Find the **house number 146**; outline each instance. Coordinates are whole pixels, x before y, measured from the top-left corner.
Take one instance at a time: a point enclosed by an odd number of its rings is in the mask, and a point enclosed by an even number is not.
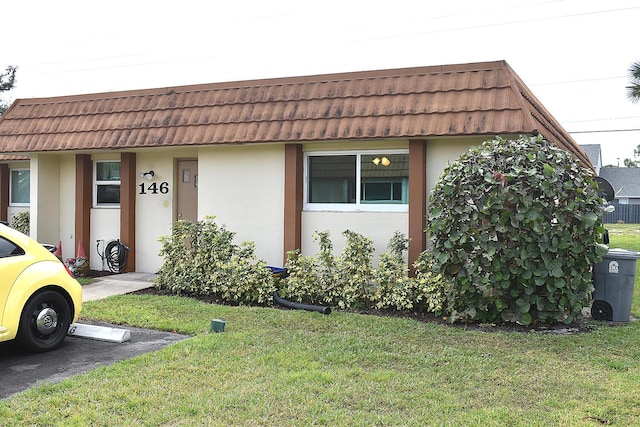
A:
[[[150,194],[167,194],[169,191],[169,186],[168,182],[164,182],[158,183],[154,182],[150,184],[141,183],[139,186],[140,189],[139,194],[143,195]]]

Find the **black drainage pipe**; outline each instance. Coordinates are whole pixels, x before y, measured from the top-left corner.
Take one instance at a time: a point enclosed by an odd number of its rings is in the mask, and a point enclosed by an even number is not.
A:
[[[276,291],[273,293],[274,301],[278,304],[288,308],[319,312],[323,314],[328,315],[332,312],[330,307],[318,306],[305,304],[289,301],[281,298]]]

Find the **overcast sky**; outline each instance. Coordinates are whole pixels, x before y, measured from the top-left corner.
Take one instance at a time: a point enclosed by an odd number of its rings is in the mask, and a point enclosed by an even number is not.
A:
[[[637,32],[640,21],[640,3],[636,0],[338,0],[313,1],[301,0],[109,0],[19,0],[2,5],[0,69],[13,64],[19,66],[17,87],[3,98],[30,98],[276,77],[500,60],[505,60],[579,144],[601,144],[605,164],[615,164],[633,156],[633,149],[640,144],[640,103],[632,104],[626,97],[629,66],[640,59]]]

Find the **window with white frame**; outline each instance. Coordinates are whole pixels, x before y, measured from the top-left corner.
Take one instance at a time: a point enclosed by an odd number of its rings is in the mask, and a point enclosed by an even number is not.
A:
[[[10,204],[13,206],[29,206],[30,202],[30,169],[11,169],[10,178]]]
[[[116,207],[120,205],[120,161],[96,161],[94,164],[94,206],[99,207]]]
[[[407,211],[409,174],[408,167],[408,151],[390,150],[384,151],[340,152],[306,153],[305,170],[306,185],[305,190],[305,210],[369,210],[392,211]]]

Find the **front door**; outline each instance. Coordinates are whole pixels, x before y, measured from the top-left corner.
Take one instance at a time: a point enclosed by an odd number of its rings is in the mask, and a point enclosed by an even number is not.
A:
[[[195,223],[199,219],[197,218],[198,182],[198,165],[197,160],[178,160],[177,207],[177,219],[187,220]]]

